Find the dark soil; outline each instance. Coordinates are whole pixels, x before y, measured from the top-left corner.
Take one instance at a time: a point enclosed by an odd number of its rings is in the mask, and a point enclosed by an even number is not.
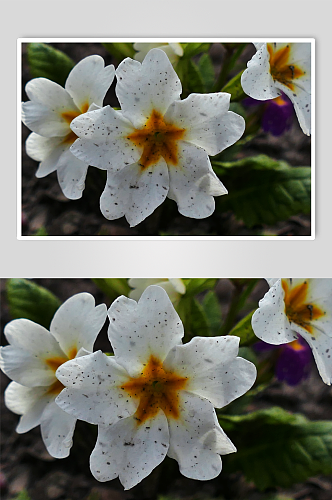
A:
[[[38,163],[27,156],[25,149],[25,143],[30,131],[22,124],[22,235],[77,236],[148,236],[152,235],[211,236],[247,236],[261,234],[269,234],[287,236],[306,236],[311,234],[309,215],[298,215],[272,226],[263,225],[249,229],[230,212],[220,213],[216,210],[209,218],[200,220],[193,219],[180,215],[175,202],[168,199],[150,216],[136,227],[131,228],[124,218],[108,222],[102,215],[99,208],[99,200],[106,182],[106,173],[93,167],[89,168],[83,197],[79,200],[68,200],[61,192],[55,172],[40,180],[35,177]],[[254,140],[243,146],[241,152],[236,154],[233,159],[264,153],[276,159],[285,160],[294,166],[310,166],[310,139],[302,133],[295,118],[292,129],[280,137],[274,137],[261,131]],[[104,58],[106,64],[118,64],[100,43],[60,43],[51,45],[63,51],[76,62],[89,55],[98,54]],[[31,78],[27,61],[26,46],[23,44],[22,101],[28,100],[24,90],[25,85]],[[218,71],[223,59],[223,47],[219,44],[212,44],[211,55]],[[104,101],[104,105],[119,106],[114,90],[115,82],[108,92]],[[249,44],[242,56],[244,65],[254,51]]]
[[[93,478],[89,470],[88,459],[94,446],[96,435],[96,428],[83,422],[78,422],[74,437],[74,444],[70,457],[62,460],[53,459],[46,451],[37,428],[25,434],[19,435],[14,431],[19,417],[7,410],[2,397],[1,402],[2,423],[1,428],[2,460],[0,482],[3,500],[10,500],[23,489],[27,490],[32,500],[152,500],[163,494],[173,499],[196,500],[208,500],[214,498],[221,500],[266,500],[272,496],[278,494],[298,500],[331,500],[332,478],[322,476],[311,478],[286,490],[279,488],[260,493],[252,483],[248,483],[241,473],[229,474],[222,471],[218,478],[211,481],[201,482],[188,479],[180,475],[176,462],[168,458],[148,478],[131,490],[125,492],[118,480],[105,483],[100,483]],[[298,386],[294,387],[275,381],[250,404],[250,411],[277,405],[291,412],[299,412],[313,420],[332,420],[331,389],[321,381],[314,365],[309,379]],[[76,293],[89,290],[95,297],[97,303],[105,302],[109,307],[109,302],[89,279],[44,279],[35,281],[49,289],[63,300]],[[234,286],[227,280],[223,279],[218,282],[217,289],[223,311],[225,312]],[[5,280],[1,280],[2,313],[1,322],[1,332],[6,323],[11,320],[5,296]],[[256,287],[248,302],[249,309],[255,306],[267,289],[266,283],[262,280]],[[110,350],[105,326],[95,346],[96,349]],[[2,394],[8,382],[8,378],[1,374]],[[227,455],[222,460],[227,466]]]

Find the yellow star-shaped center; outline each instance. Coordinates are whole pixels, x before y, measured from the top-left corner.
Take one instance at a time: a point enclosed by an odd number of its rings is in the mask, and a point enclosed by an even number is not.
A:
[[[188,379],[180,376],[175,373],[164,370],[162,363],[159,359],[151,355],[140,376],[136,378],[131,378],[128,382],[121,386],[121,389],[126,391],[135,399],[139,400],[139,404],[134,416],[137,421],[138,425],[151,418],[157,415],[161,409],[167,417],[179,419],[179,401],[178,392],[184,388]]]
[[[268,43],[267,47],[270,57],[270,71],[273,79],[283,84],[292,90],[294,90],[293,80],[298,78],[304,75],[305,73],[300,67],[292,62],[290,58],[290,51],[291,53],[290,44],[277,50],[275,50],[274,44]]]
[[[313,333],[313,329],[311,322],[319,318],[325,314],[323,310],[317,305],[311,302],[307,298],[309,285],[306,280],[292,288],[287,281],[283,279],[282,281],[282,285],[284,292],[285,312],[289,320],[297,324],[306,330],[311,334]]]
[[[45,361],[48,366],[53,370],[55,375],[57,368],[70,359],[72,359],[76,357],[77,352],[78,352],[76,347],[73,347],[69,352],[67,357],[53,356],[55,357],[47,358]],[[58,395],[64,388],[63,384],[58,380],[56,380],[49,388],[47,392],[47,394],[49,394]]]
[[[142,129],[137,129],[126,138],[130,140],[139,148],[142,149],[142,153],[139,162],[142,169],[143,170],[150,166],[156,164],[162,156],[167,164],[177,165],[178,161],[178,148],[177,141],[183,138],[186,129],[181,129],[172,124],[166,122],[160,112],[153,110],[150,116]]]

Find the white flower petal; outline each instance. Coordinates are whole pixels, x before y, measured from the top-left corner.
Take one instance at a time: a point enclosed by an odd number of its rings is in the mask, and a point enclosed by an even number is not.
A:
[[[165,199],[167,195],[169,186],[168,170],[164,159],[160,158],[158,162],[144,169],[137,163],[127,166],[115,175],[108,171],[107,179],[107,183],[101,197],[100,204],[102,213],[107,219],[112,220],[120,217],[125,216],[131,227],[136,225],[141,222],[153,212]]]
[[[276,87],[280,88],[290,99],[292,102],[301,128],[303,132],[307,135],[311,135],[311,95],[298,84],[297,84],[295,79],[294,84],[294,89],[291,89],[284,85],[276,81]]]
[[[180,409],[181,419],[169,419],[170,444],[168,455],[178,461],[180,470],[183,475],[190,478],[201,480],[209,480],[219,475],[222,467],[220,454],[228,454],[237,450],[220,427],[217,421],[214,409],[212,404],[196,395],[191,394],[183,391],[180,397]]]
[[[72,153],[78,158],[83,161],[98,168],[115,172],[119,171],[122,168],[139,160],[140,156],[140,152],[127,137],[133,132],[133,128],[129,121],[124,119],[121,112],[113,110],[110,106],[106,107],[80,115],[71,122],[71,129],[80,139],[75,141],[71,148]]]
[[[43,78],[37,78],[28,82],[26,86],[26,93],[31,100],[22,104],[22,120],[24,124],[34,132],[46,137],[63,136],[67,135],[70,131],[69,124],[67,120],[62,116],[62,113],[75,113],[80,114],[71,97],[65,89],[53,81]]]
[[[73,99],[77,107],[84,113],[90,105],[94,103],[99,106],[102,106],[105,95],[112,83],[114,78],[115,72],[114,66],[110,65],[105,68],[103,58],[98,55],[92,55],[83,59],[73,68],[69,74],[64,87]]]
[[[161,49],[152,49],[145,58],[142,64],[129,58],[124,59],[117,68],[116,73],[117,78],[116,93],[125,116],[132,122],[135,128],[142,128],[154,109],[164,115],[170,104],[175,100],[179,99],[182,91],[181,83],[170,62],[166,54]]]
[[[178,147],[178,165],[169,167],[170,185],[168,197],[177,203],[179,212],[183,215],[194,218],[201,219],[209,216],[215,211],[215,202],[213,196],[223,195],[227,193],[226,189],[213,171],[208,156],[204,150],[191,144],[180,141]]]
[[[322,378],[323,382],[328,385],[332,385],[332,329],[329,330],[329,335],[327,335],[323,332],[314,326],[311,334],[301,328],[301,336],[307,341],[311,348],[316,362],[319,373]]]
[[[284,292],[282,286],[281,280],[278,280],[269,290],[259,302],[259,309],[256,310],[252,318],[252,327],[256,336],[265,342],[276,345],[291,342],[299,337],[292,331],[285,313]]]
[[[241,77],[241,84],[245,93],[251,97],[258,100],[263,100],[272,99],[282,94],[276,87],[270,71],[270,58],[266,43],[263,43],[252,58],[247,64],[247,68],[243,73]]]
[[[49,398],[45,397],[45,393],[48,391],[48,387],[26,387],[15,382],[11,382],[6,389],[4,394],[6,407],[13,412],[22,416],[16,430],[19,433],[24,433],[39,425],[41,420],[42,414],[46,405],[48,404]]]
[[[122,367],[115,361],[114,357],[108,357],[100,351],[98,351],[90,355],[74,359],[62,365],[58,369],[56,374],[58,378],[66,387],[55,400],[61,409],[81,420],[87,421],[92,424],[109,425],[117,421],[122,418],[127,417],[135,412],[137,404],[128,393],[121,390],[121,384],[128,382],[128,375]]]
[[[95,305],[95,299],[90,293],[79,293],[66,300],[55,313],[50,326],[50,331],[57,340],[63,350],[70,358],[75,357],[71,354],[75,351],[75,356],[81,347],[82,347],[92,352],[95,340],[106,319],[107,313],[107,309],[105,304]]]
[[[56,170],[59,159],[63,152],[67,149],[69,149],[69,145],[63,143],[63,137],[44,137],[34,133],[31,133],[27,139],[26,144],[26,153],[33,159],[41,162],[36,173],[36,177],[41,178]]]
[[[43,412],[41,422],[41,434],[45,445],[50,455],[56,458],[64,458],[69,456],[72,443],[72,438],[76,423],[76,419],[70,415],[61,410],[53,400],[46,406]]]
[[[63,192],[66,197],[73,200],[81,198],[85,185],[85,180],[87,173],[88,165],[74,156],[69,148],[63,152],[59,158],[57,165],[56,165],[58,181]]]
[[[150,356],[152,355],[163,361],[172,347],[180,343],[184,333],[182,323],[165,291],[159,286],[150,286],[143,293],[138,303],[126,297],[122,296],[114,301],[108,312],[110,323],[108,334],[115,353],[116,359],[128,372],[132,377],[141,374],[142,365],[147,362]]]
[[[91,455],[90,462],[91,472],[98,481],[108,481],[118,476],[125,489],[130,489],[151,473],[153,469],[163,461],[167,453],[169,442],[169,438],[167,420],[163,412],[159,412],[158,415],[138,426],[134,417],[127,418],[120,421],[107,428],[99,427],[98,439],[96,446]]]
[[[154,48],[158,48],[164,51],[167,55],[171,63],[174,65],[183,54],[183,49],[180,43],[134,43],[133,48],[139,52],[134,55],[134,59],[140,62],[142,62],[144,58],[149,51]]]
[[[220,92],[211,94],[190,94],[186,99],[173,102],[165,114],[165,120],[182,129],[186,130],[182,139],[202,148],[210,155],[215,155],[236,142],[243,134],[245,127],[245,121],[241,116],[229,111],[230,94]]]

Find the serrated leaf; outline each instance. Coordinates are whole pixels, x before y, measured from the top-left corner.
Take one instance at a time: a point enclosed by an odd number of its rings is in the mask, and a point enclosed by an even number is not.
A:
[[[228,334],[238,336],[240,339],[240,347],[249,346],[258,341],[258,340],[252,328],[251,322],[252,316],[255,310],[253,310],[237,323],[233,329]]]
[[[134,58],[133,57],[136,53],[135,49],[133,47],[133,43],[103,43],[102,45],[105,47],[107,51],[117,59],[120,61],[125,58],[128,57]]]
[[[64,85],[69,73],[75,64],[71,58],[61,51],[52,47],[51,45],[40,43],[29,43],[27,50],[28,61],[30,73],[33,78],[42,77],[47,78],[63,86]]]
[[[206,92],[210,92],[213,86],[215,78],[215,73],[213,63],[211,58],[208,53],[204,53],[200,58],[197,65],[199,71],[204,84],[205,90]]]
[[[38,323],[46,328],[48,328],[55,313],[61,304],[61,302],[55,295],[45,288],[38,285],[30,280],[13,278],[7,281],[6,288],[10,314],[13,319],[20,318],[26,318]]]
[[[288,487],[296,483],[304,481],[309,477],[319,474],[327,475],[332,474],[332,421],[310,421],[300,414],[292,414],[278,407],[265,410],[260,410],[247,415],[239,416],[233,416],[223,415],[219,418],[221,425],[234,443],[239,451],[225,460],[225,469],[234,471],[242,470],[248,480],[253,481],[260,490],[276,486]]]
[[[229,191],[227,196],[220,197],[216,200],[219,211],[232,210],[238,219],[243,220],[248,228],[261,224],[274,224],[279,221],[287,220],[291,216],[301,213],[306,214],[310,212],[311,200],[310,190],[311,186],[311,169],[307,167],[293,167],[282,161],[276,161],[264,155],[255,156],[235,162],[213,162],[214,169]]]
[[[242,70],[236,75],[222,88],[221,92],[231,93],[231,101],[239,101],[246,97],[246,95],[243,90],[241,84],[241,77],[244,70]]]
[[[96,278],[91,280],[98,286],[99,290],[100,289],[106,294],[111,301],[115,300],[118,296],[123,295],[129,296],[128,295],[131,289],[128,284],[128,280],[125,278]]]
[[[220,304],[218,298],[216,294],[213,290],[209,290],[205,295],[202,302],[202,306],[206,315],[208,321],[208,325],[210,330],[212,334],[217,334],[221,324],[222,317]]]

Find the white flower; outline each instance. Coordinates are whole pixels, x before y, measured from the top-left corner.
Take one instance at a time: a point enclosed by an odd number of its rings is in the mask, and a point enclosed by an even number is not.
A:
[[[145,57],[150,50],[154,48],[158,48],[164,51],[167,55],[171,63],[175,66],[179,59],[179,58],[183,56],[183,49],[180,43],[145,43],[137,42],[133,44],[134,49],[138,52],[134,55],[134,59],[140,62],[142,62]]]
[[[183,326],[165,291],[159,286],[151,286],[146,289],[138,302],[123,296],[114,301],[108,312],[110,323],[108,334],[114,350],[114,356],[108,357],[100,351],[71,361],[60,367],[56,374],[66,388],[55,400],[61,408],[78,418],[99,426],[98,439],[90,460],[91,473],[100,481],[107,481],[118,477],[126,489],[133,487],[145,477],[168,455],[178,461],[181,473],[190,478],[206,480],[216,477],[221,471],[221,454],[236,452],[235,448],[219,425],[214,408],[224,406],[247,391],[254,383],[256,372],[254,365],[247,360],[237,357],[239,338],[231,336],[211,338],[197,337],[182,346]]]
[[[26,150],[28,155],[35,160],[41,162],[36,173],[36,177],[43,177],[56,170],[60,186],[66,198],[75,199],[81,198],[87,172],[88,164],[77,159],[70,151],[70,147],[77,138],[70,128],[71,121],[76,117],[88,111],[102,106],[104,97],[114,78],[115,70],[113,64],[105,68],[103,58],[97,55],[92,55],[80,61],[70,72],[65,84],[65,88],[50,80],[43,78],[37,78],[27,82],[26,91],[30,101],[22,103],[22,121],[32,132],[26,142]]]
[[[332,279],[268,279],[270,289],[259,303],[259,309],[255,311],[252,320],[252,326],[256,335],[265,342],[277,345],[291,342],[300,337],[304,338],[311,347],[320,375],[326,384],[331,385],[332,377]]]
[[[107,170],[107,183],[101,198],[101,211],[106,218],[112,220],[125,216],[131,226],[135,226],[148,216],[168,197],[177,202],[180,214],[198,219],[210,216],[215,208],[214,196],[228,193],[212,169],[208,155],[215,155],[238,140],[243,133],[245,127],[244,118],[229,111],[230,94],[223,93],[203,94],[193,94],[181,101],[181,83],[165,53],[159,49],[152,49],[141,63],[129,58],[124,59],[116,70],[117,81],[116,92],[122,111],[116,111],[108,106],[81,116],[72,121],[71,128],[80,138],[70,149],[81,160],[99,168]]]
[[[248,68],[244,72],[241,78],[241,82],[244,92],[251,97],[258,100],[264,100],[276,98],[281,95],[281,91],[287,95],[292,102],[299,121],[300,127],[306,135],[310,135],[311,131],[311,43],[254,43],[257,51],[251,60],[247,63]]]
[[[89,293],[80,293],[70,298],[57,310],[51,323],[49,332],[42,326],[27,319],[16,319],[7,324],[4,331],[6,337],[10,345],[1,348],[1,368],[7,376],[15,381],[10,383],[5,392],[5,401],[7,408],[21,416],[16,432],[25,433],[40,424],[42,438],[49,453],[56,458],[63,458],[69,456],[76,421],[74,417],[62,411],[55,403],[55,398],[62,390],[63,386],[56,377],[55,373],[58,367],[69,360],[78,356],[85,355],[92,350],[95,339],[106,319],[107,313],[106,304],[95,306],[94,298]]]
[[[178,278],[168,279],[154,278],[130,278],[128,281],[129,286],[133,288],[129,293],[129,297],[137,301],[138,301],[141,296],[143,292],[148,286],[153,285],[157,285],[162,287],[167,293],[172,303],[175,304],[179,301],[181,297],[186,291],[186,287],[182,279]]]

